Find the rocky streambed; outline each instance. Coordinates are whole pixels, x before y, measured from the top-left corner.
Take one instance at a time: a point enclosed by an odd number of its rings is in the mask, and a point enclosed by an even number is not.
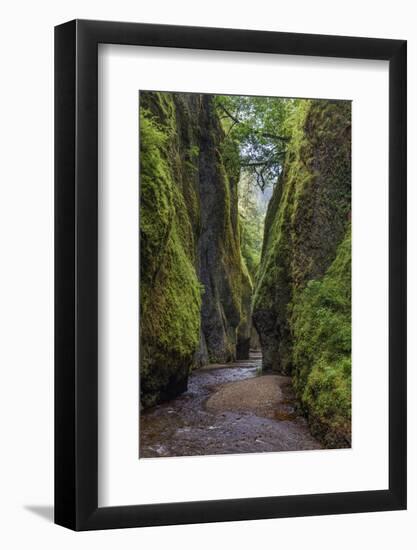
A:
[[[176,399],[157,406],[140,414],[140,458],[205,455],[258,452],[288,451],[320,449],[321,445],[310,434],[306,421],[299,411],[292,389],[290,377],[261,373],[262,356],[252,352],[250,359],[224,364],[213,364],[195,371],[190,377],[187,391]]]

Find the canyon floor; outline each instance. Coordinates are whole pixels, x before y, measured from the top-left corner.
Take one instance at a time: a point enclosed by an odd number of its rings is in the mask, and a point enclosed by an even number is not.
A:
[[[271,452],[320,449],[321,445],[310,434],[307,423],[300,411],[292,389],[291,378],[274,374],[261,374],[262,355],[253,351],[248,359],[225,364],[213,364],[193,372],[189,380],[187,392],[175,399],[140,413],[140,458]]]

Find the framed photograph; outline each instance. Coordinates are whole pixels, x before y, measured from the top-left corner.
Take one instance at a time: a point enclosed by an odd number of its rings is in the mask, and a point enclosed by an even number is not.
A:
[[[406,509],[406,41],[395,40],[77,20],[55,28],[55,304],[55,523],[76,530],[86,530]]]

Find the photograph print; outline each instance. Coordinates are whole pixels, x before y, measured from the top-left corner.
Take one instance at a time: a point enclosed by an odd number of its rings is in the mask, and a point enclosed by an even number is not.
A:
[[[139,91],[140,280],[139,459],[150,458],[351,448],[351,101],[152,91]]]

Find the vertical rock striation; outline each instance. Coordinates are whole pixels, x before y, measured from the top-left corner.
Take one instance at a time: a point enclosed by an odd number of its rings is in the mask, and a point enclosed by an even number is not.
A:
[[[140,200],[141,290],[140,309],[141,321],[140,380],[142,405],[146,407],[174,396],[186,389],[190,368],[211,362],[232,360],[249,337],[251,281],[241,257],[239,238],[238,202],[238,175],[233,169],[228,157],[238,152],[223,150],[224,134],[211,96],[200,94],[182,94],[151,92],[142,92],[140,99],[140,173],[141,185]]]
[[[249,277],[242,263],[239,234],[238,207],[238,186],[239,174],[233,171],[226,152],[222,148],[224,136],[219,119],[213,108],[213,97],[204,94],[198,123],[201,130],[199,146],[199,190],[201,223],[198,241],[198,268],[199,278],[205,289],[202,299],[201,322],[201,336],[210,362],[226,362],[235,358],[238,330],[244,317],[249,316],[251,290]],[[249,286],[249,304],[247,299]],[[242,303],[244,311],[242,316]]]
[[[291,137],[283,170],[275,187],[267,212],[262,255],[255,291],[253,320],[260,338],[263,354],[263,369],[293,375],[294,384],[301,402],[309,418],[313,433],[321,437],[328,446],[347,446],[350,442],[350,258],[351,158],[351,102],[312,100],[299,107],[290,129]]]

